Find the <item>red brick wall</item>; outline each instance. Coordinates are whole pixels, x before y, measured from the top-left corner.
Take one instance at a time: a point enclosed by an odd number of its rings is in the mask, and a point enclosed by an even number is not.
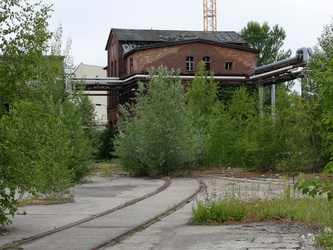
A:
[[[107,46],[107,53],[108,59],[107,57],[108,65],[107,76],[110,77],[117,77],[126,75],[126,60],[122,55],[122,45],[112,33],[109,42]]]
[[[151,67],[159,67],[161,64],[171,69],[180,69],[182,74],[193,74],[193,71],[186,71],[186,56],[194,56],[195,70],[198,63],[205,57],[211,57],[211,70],[217,75],[251,75],[257,64],[257,54],[252,52],[203,43],[199,43],[182,44],[168,47],[164,47],[138,51],[131,54],[127,57],[127,74],[130,74],[129,70],[130,68],[130,58],[133,58],[134,72],[137,73],[147,72],[147,69]],[[233,70],[225,70],[225,62],[233,62]]]
[[[251,75],[257,64],[257,54],[253,52],[231,48],[205,43],[195,42],[197,43],[180,44],[172,46],[143,50],[139,50],[129,54],[125,59],[122,55],[122,43],[117,42],[117,38],[112,35],[108,44],[107,50],[108,58],[108,76],[125,77],[132,74],[139,73],[146,73],[149,68],[153,67],[158,68],[161,64],[171,69],[180,69],[182,75],[193,75],[195,71],[186,71],[186,57],[190,56],[194,58],[195,70],[199,62],[205,57],[211,57],[211,70],[217,75]],[[111,126],[115,125],[117,121],[117,116],[118,112],[117,105],[125,101],[125,95],[121,98],[113,93],[113,95],[108,97],[108,108],[107,112],[108,120]],[[225,70],[225,62],[233,62],[233,70]],[[130,59],[133,58],[134,72],[130,72]],[[112,54],[111,47],[112,43],[115,48],[114,52]],[[113,65],[113,69],[111,69],[111,64]]]

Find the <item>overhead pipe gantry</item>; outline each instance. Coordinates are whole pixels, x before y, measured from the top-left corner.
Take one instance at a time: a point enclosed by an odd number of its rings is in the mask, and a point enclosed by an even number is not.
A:
[[[260,67],[255,68],[251,75],[216,75],[212,76],[214,81],[218,82],[222,86],[242,86],[246,85],[253,86],[261,86],[258,92],[262,92],[262,87],[263,86],[271,85],[271,104],[273,121],[275,118],[275,84],[292,80],[302,77],[302,73],[307,64],[312,53],[312,49],[303,47],[297,50],[296,56],[280,61]],[[150,76],[147,72],[146,74],[137,74],[122,78],[118,77],[110,77],[98,78],[100,77],[89,78],[73,77],[70,79],[74,82],[75,86],[81,86],[82,84],[85,86],[85,90],[89,91],[88,95],[93,96],[114,96],[118,98],[125,95],[132,95],[136,91],[138,82],[147,82],[150,80]],[[183,82],[187,82],[193,80],[196,76],[184,75],[178,75],[179,79]],[[261,107],[263,102],[263,96],[262,93],[259,96]],[[105,93],[99,94],[91,93],[90,91],[102,91]],[[261,115],[263,109],[261,108]]]
[[[263,66],[255,68],[252,75],[242,75],[244,76],[236,75],[227,75],[229,76],[217,75],[213,76],[214,81],[219,82],[221,86],[262,85],[262,86],[273,85],[302,77],[302,73],[308,62],[312,54],[311,48],[304,48],[297,49],[296,56],[287,59]],[[131,91],[132,87],[137,84],[138,81],[149,81],[150,77],[148,73],[146,74],[137,74],[127,77],[122,78],[118,77],[103,77],[105,78],[97,77],[89,78],[75,77],[71,78],[76,85],[84,84],[86,90],[95,91],[116,91],[122,93]],[[179,79],[185,82],[193,80],[196,76],[179,75]]]

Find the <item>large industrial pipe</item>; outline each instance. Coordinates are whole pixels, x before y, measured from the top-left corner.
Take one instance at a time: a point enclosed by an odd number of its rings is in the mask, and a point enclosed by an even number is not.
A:
[[[311,48],[307,48],[303,47],[304,48],[299,48],[296,53],[296,56],[286,59],[276,62],[259,67],[255,68],[254,70],[254,74],[260,74],[261,71],[263,71],[267,70],[271,68],[275,69],[280,65],[284,65],[298,60],[302,62],[308,63],[309,62],[309,58],[311,57],[313,53]]]
[[[276,62],[262,66],[258,67],[254,69],[254,73],[256,74],[261,71],[264,71],[271,68],[275,68],[280,65],[285,64],[291,63],[292,62],[299,59],[298,58],[297,56],[294,57],[286,59]]]
[[[298,57],[301,57],[302,58],[302,62],[308,63],[311,56],[312,56],[313,52],[311,48],[307,48],[303,47],[304,48],[299,48],[296,53],[297,58]]]

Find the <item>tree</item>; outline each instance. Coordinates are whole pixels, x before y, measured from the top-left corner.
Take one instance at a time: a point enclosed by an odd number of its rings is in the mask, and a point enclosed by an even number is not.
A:
[[[191,114],[188,110],[184,93],[184,88],[177,76],[176,72],[168,72],[166,68],[161,68],[150,71],[150,83],[140,83],[135,99],[135,103],[120,107],[121,115],[118,122],[118,134],[115,141],[115,153],[120,159],[125,167],[132,172],[136,174],[153,175],[171,175],[177,170],[183,170],[187,167],[193,166],[197,161],[200,154],[200,145],[198,132],[193,125],[193,120]]]
[[[207,124],[204,147],[203,156],[203,162],[205,166],[226,167],[238,165],[239,161],[234,161],[239,157],[235,146],[238,139],[237,126],[236,122],[228,111],[228,107],[219,102],[212,108],[211,115],[207,117]]]
[[[266,21],[261,26],[258,22],[250,21],[239,33],[247,42],[247,46],[253,48],[258,49],[259,51],[257,66],[261,66],[265,65],[281,60],[288,58],[291,54],[291,49],[285,52],[282,48],[286,35],[285,30],[277,25],[270,27]],[[261,100],[260,105],[264,107],[265,100],[269,100],[269,91],[264,91],[265,87],[263,86],[257,86],[261,90],[260,92],[264,100]],[[294,86],[291,83],[289,87]],[[268,106],[271,103],[267,102]]]
[[[0,105],[2,108],[1,116],[5,110],[3,108],[4,105],[11,105],[13,101],[27,96],[28,92],[29,83],[36,80],[37,73],[40,69],[37,66],[41,65],[41,57],[42,53],[47,47],[47,42],[51,35],[47,30],[49,14],[51,7],[37,3],[31,5],[28,0],[17,1],[3,0],[0,4],[1,11],[0,24]]]
[[[320,37],[318,37],[318,42],[319,48],[317,48],[317,52],[321,50],[321,54],[323,54],[329,58],[333,58],[333,18],[331,22],[331,23],[324,26],[323,31]]]
[[[96,138],[94,142],[94,148],[96,149],[94,153],[94,157],[99,160],[109,160],[113,158],[114,148],[114,144],[113,139],[114,141],[115,134],[114,130],[107,126],[105,128],[101,130],[96,132],[95,136]]]
[[[331,158],[326,167],[326,171],[333,172],[333,138],[332,134],[333,126],[333,114],[332,109],[333,101],[333,93],[332,89],[333,83],[333,51],[332,53],[333,45],[333,20],[331,23],[325,26],[321,35],[318,39],[318,47],[315,48],[315,52],[311,60],[305,80],[302,83],[305,91],[304,96],[308,102],[317,107],[317,113],[321,114],[319,118],[322,122],[325,131],[324,140],[326,143],[326,147],[330,152]]]
[[[256,99],[253,96],[245,87],[234,89],[231,100],[227,105],[222,102],[216,103],[211,116],[208,117],[207,140],[206,139],[205,161],[208,165],[221,167],[240,166],[243,164],[242,159],[242,155],[244,155],[244,148],[241,141],[244,136],[249,123],[251,121],[258,115],[258,107]]]
[[[49,16],[50,6],[35,4],[31,5],[28,1],[15,1],[5,0],[0,3],[1,12],[0,23],[0,157],[0,197],[0,224],[6,224],[11,223],[5,212],[7,209],[13,217],[16,210],[15,206],[16,202],[15,195],[17,189],[25,190],[30,189],[26,184],[29,174],[29,170],[22,159],[16,155],[26,151],[20,150],[21,145],[19,141],[13,140],[16,130],[10,127],[14,120],[12,114],[8,113],[13,105],[20,100],[33,96],[37,93],[37,88],[32,91],[27,91],[33,87],[29,84],[37,81],[37,73],[41,64],[41,58],[42,52],[47,46],[46,42],[52,35],[46,31],[47,21]],[[26,137],[18,139],[28,139]]]
[[[89,165],[91,150],[90,134],[89,129],[92,116],[92,106],[88,98],[68,87],[68,83],[64,65],[64,57],[57,54],[45,55],[49,48],[49,41],[52,35],[47,29],[47,20],[52,7],[40,3],[30,4],[28,0],[15,1],[3,0],[0,4],[2,9],[0,21],[0,111],[0,224],[7,224],[11,222],[7,216],[7,210],[12,216],[15,214],[17,201],[15,193],[28,191],[36,194],[56,198],[65,193],[68,187],[72,186],[92,171]]]
[[[210,76],[207,76],[205,69],[205,62],[201,61],[198,66],[198,72],[195,77],[193,81],[188,85],[187,92],[188,106],[192,111],[195,117],[197,123],[201,125],[201,127],[205,127],[205,124],[209,115],[212,111],[215,104],[218,98],[218,83],[214,81],[212,72]]]
[[[258,22],[250,21],[239,33],[247,42],[247,46],[254,48],[259,50],[258,62],[258,66],[262,66],[268,64],[290,57],[291,53],[291,50],[285,51],[281,49],[283,45],[286,34],[285,30],[277,25],[270,27],[266,21],[261,26]]]

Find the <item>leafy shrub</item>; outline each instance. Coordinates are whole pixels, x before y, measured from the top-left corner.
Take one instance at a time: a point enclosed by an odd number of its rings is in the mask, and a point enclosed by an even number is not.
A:
[[[329,178],[321,178],[315,177],[312,175],[301,175],[300,174],[299,179],[296,183],[295,182],[294,189],[300,191],[304,194],[311,196],[309,197],[314,197],[318,195],[326,195],[328,200],[331,201],[333,198],[333,179]]]
[[[201,146],[199,132],[193,125],[193,119],[186,105],[186,101],[184,93],[184,87],[175,72],[169,72],[164,68],[158,68],[160,69],[151,71],[151,80],[148,84],[141,83],[135,98],[135,103],[120,107],[121,115],[118,122],[118,133],[115,140],[115,155],[119,157],[125,169],[135,174],[155,175],[170,175],[176,171],[194,167],[198,161]]]
[[[114,146],[114,142],[113,142],[115,134],[113,130],[114,129],[112,129],[108,127],[103,128],[105,129],[96,132],[95,137],[96,138],[94,143],[95,145],[94,146],[96,149],[94,153],[94,157],[97,159],[102,160],[109,160],[113,158]]]

